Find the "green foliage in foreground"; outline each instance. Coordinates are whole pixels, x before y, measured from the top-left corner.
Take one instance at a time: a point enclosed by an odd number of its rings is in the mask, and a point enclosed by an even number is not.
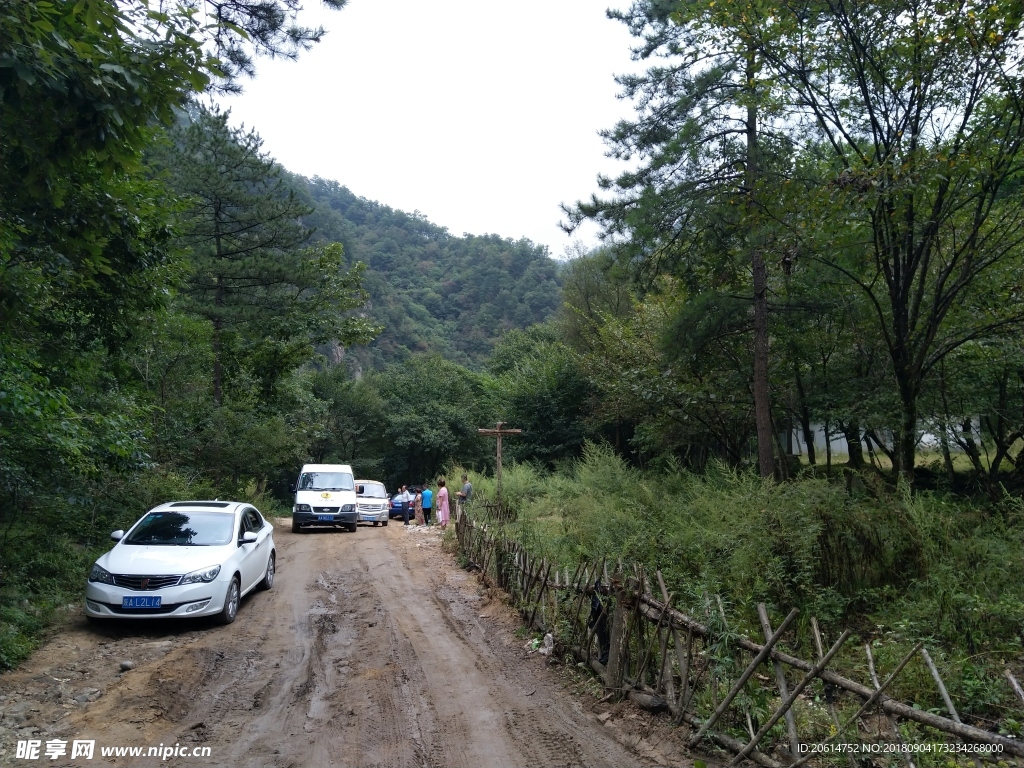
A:
[[[827,636],[835,639],[845,627],[859,634],[845,647],[841,664],[859,679],[865,679],[863,642],[874,642],[881,666],[891,668],[912,641],[924,640],[936,655],[959,706],[976,716],[1001,717],[1002,705],[1011,706],[1009,687],[997,680],[998,664],[1020,657],[1024,619],[1024,506],[1016,499],[984,510],[931,494],[849,495],[843,487],[818,478],[780,484],[713,465],[703,477],[673,468],[645,472],[632,468],[607,448],[589,444],[582,459],[563,472],[548,474],[522,463],[504,468],[503,496],[519,513],[509,533],[524,540],[533,551],[572,570],[579,561],[640,562],[651,573],[661,570],[678,607],[706,621],[718,594],[726,607],[732,629],[759,636],[755,604],[765,601],[773,615],[782,616],[795,606],[801,611],[799,636],[808,641],[801,653],[812,647],[806,634],[810,617],[817,617]],[[907,675],[896,695],[931,706],[942,707],[924,667]],[[493,498],[495,488],[490,478],[474,478],[477,494]]]

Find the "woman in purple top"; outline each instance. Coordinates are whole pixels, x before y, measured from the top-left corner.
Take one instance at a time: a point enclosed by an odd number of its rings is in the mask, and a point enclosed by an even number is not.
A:
[[[448,490],[443,479],[438,482],[439,489],[437,493],[437,509],[438,521],[442,529],[446,528],[449,518]]]

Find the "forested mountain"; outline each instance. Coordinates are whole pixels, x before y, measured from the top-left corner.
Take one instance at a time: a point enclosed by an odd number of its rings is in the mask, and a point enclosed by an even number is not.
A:
[[[411,353],[430,351],[470,367],[480,367],[499,338],[509,329],[526,327],[548,319],[560,303],[558,264],[548,256],[546,248],[525,239],[515,241],[494,235],[456,236],[417,213],[409,214],[360,197],[335,181],[292,177],[293,185],[306,191],[315,210],[303,223],[316,228],[316,238],[343,244],[347,262],[361,261],[369,266],[363,282],[371,297],[366,309],[370,318],[385,328],[372,344],[346,353],[363,367],[375,367],[405,360]]]

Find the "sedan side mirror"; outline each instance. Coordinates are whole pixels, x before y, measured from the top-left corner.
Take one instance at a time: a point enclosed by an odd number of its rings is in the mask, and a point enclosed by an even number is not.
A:
[[[125,536],[124,531],[119,529],[114,531],[110,534],[110,538],[115,541],[119,541]]]
[[[248,543],[255,543],[258,537],[256,533],[252,531],[247,531],[242,535],[241,540],[243,544]]]

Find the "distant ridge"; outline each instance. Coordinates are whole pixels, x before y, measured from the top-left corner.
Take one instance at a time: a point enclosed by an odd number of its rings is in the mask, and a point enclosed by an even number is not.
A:
[[[371,296],[367,309],[371,317],[385,326],[383,333],[366,348],[348,351],[363,367],[379,368],[419,352],[433,352],[472,368],[480,367],[504,331],[546,321],[560,304],[559,264],[549,256],[547,248],[525,239],[515,241],[494,235],[455,236],[418,213],[409,214],[360,197],[336,181],[291,176],[299,194],[305,196],[316,211],[303,221],[317,229],[317,239],[343,243],[347,261],[363,261],[369,266],[364,284]]]

